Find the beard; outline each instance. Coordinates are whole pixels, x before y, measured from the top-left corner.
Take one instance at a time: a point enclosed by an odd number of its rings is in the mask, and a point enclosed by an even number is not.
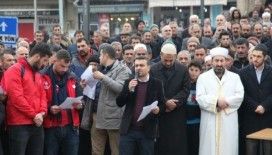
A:
[[[45,67],[43,66],[40,67],[39,64],[39,62],[35,62],[32,66],[33,70],[35,71],[39,71],[43,69]]]
[[[241,34],[242,37],[247,39],[248,38],[250,37],[250,34],[246,33],[245,34]]]
[[[221,75],[225,72],[225,68],[223,67],[214,67],[214,71],[216,75]]]
[[[79,53],[80,56],[83,57],[87,56],[89,54],[87,53],[83,50],[80,50]]]

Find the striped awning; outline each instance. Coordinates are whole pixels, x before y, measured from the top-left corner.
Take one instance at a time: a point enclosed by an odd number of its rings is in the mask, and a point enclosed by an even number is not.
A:
[[[149,0],[149,5],[150,9],[152,7],[174,7],[179,6],[177,7],[186,6],[200,6],[200,4],[201,0]],[[204,5],[227,5],[227,0],[204,0]]]

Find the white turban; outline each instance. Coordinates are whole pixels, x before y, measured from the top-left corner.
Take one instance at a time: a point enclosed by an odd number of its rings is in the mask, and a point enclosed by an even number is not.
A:
[[[212,49],[211,48],[210,53],[211,57],[217,56],[221,56],[228,57],[228,49],[221,47],[216,47]]]
[[[167,43],[163,45],[161,49],[161,52],[165,54],[177,54],[177,50],[175,45],[171,43]]]

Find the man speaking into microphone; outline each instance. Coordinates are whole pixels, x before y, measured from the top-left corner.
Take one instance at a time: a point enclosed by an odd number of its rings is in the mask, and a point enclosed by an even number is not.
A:
[[[162,83],[160,80],[156,79],[149,75],[150,67],[150,62],[144,57],[137,57],[135,60],[135,78],[131,78],[125,81],[122,91],[117,99],[117,105],[121,107],[126,106],[125,111],[122,118],[120,130],[120,135],[121,133],[119,148],[120,155],[133,155],[136,148],[138,148],[139,154],[144,155],[142,154],[154,155],[154,140],[157,134],[157,129],[158,113],[165,111],[164,102],[165,102],[164,97]],[[138,121],[138,119],[144,107],[149,105],[158,100],[158,105],[152,109],[150,113],[142,120]]]

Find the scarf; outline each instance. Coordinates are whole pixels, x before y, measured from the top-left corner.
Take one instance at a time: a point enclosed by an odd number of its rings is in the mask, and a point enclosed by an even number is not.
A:
[[[54,73],[53,68],[51,65],[48,70],[48,75],[51,79],[52,81],[52,104],[50,105],[59,105],[64,102],[64,101],[68,96],[66,83],[68,79],[68,73],[66,73],[62,76],[60,78]],[[56,120],[61,121],[61,112],[55,115],[51,114],[51,113],[49,114],[50,118],[54,119],[58,119]]]

